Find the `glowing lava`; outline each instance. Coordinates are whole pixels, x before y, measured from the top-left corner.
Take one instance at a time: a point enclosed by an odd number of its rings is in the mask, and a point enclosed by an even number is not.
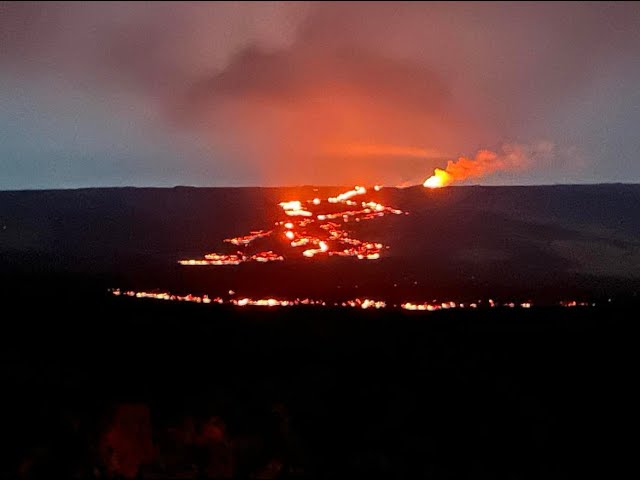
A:
[[[343,307],[348,307],[366,309],[377,309],[398,308],[409,311],[426,311],[431,312],[440,310],[457,309],[478,309],[482,300],[477,303],[457,303],[453,301],[439,302],[435,300],[421,303],[407,302],[391,305],[380,299],[359,298],[338,302],[329,303],[325,300],[305,298],[286,299],[272,298],[254,299],[249,297],[235,298],[210,297],[206,295],[178,295],[165,292],[151,292],[115,289],[108,289],[113,296],[122,296],[140,299],[147,299],[208,304],[231,305],[240,307],[251,306],[267,307],[298,306]],[[559,302],[562,307],[596,307],[595,303],[574,300],[566,301]],[[530,309],[533,305],[531,301],[520,303],[510,301],[501,304],[502,308],[515,308]],[[501,306],[490,299],[483,308],[494,308]],[[229,290],[229,296],[235,295],[235,291]]]
[[[360,240],[352,237],[345,224],[352,222],[361,222],[384,216],[388,214],[398,215],[406,213],[374,201],[357,201],[353,198],[367,194],[367,188],[358,185],[351,190],[323,200],[317,197],[306,201],[294,200],[278,203],[287,218],[275,223],[277,229],[251,231],[249,235],[225,239],[223,241],[245,249],[258,240],[263,240],[277,230],[275,237],[286,239],[287,245],[294,249],[304,247],[301,253],[302,258],[312,258],[318,256],[331,256],[354,257],[360,260],[378,260],[385,246],[380,243]],[[270,250],[251,255],[242,250],[230,254],[210,253],[199,259],[188,259],[178,261],[183,266],[207,266],[236,265],[251,261],[262,262],[283,261],[285,257]],[[376,185],[373,190],[377,192],[383,187]]]
[[[440,188],[449,185],[453,182],[453,178],[451,174],[442,169],[436,168],[433,175],[426,180],[423,185],[425,187],[434,189],[435,188]]]
[[[287,202],[282,202],[279,204],[283,209],[286,215],[293,216],[312,216],[312,213],[302,208],[300,201],[291,201]]]

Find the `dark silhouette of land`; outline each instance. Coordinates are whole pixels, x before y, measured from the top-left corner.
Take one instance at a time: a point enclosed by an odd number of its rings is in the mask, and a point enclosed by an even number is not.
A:
[[[633,324],[638,313],[624,307],[509,309],[423,313],[394,311],[323,310],[306,307],[265,311],[234,309],[225,306],[181,304],[93,295],[80,283],[71,282],[53,288],[38,299],[26,295],[3,299],[2,397],[1,422],[6,443],[2,465],[2,477],[49,478],[55,474],[70,478],[103,478],[108,472],[138,478],[349,478],[365,476],[400,478],[561,478],[617,472],[624,458],[623,447],[631,402]]]
[[[410,215],[390,216],[352,225],[359,237],[390,245],[378,262],[360,262],[347,258],[303,259],[300,255],[275,265],[246,264],[238,267],[188,268],[175,264],[179,258],[197,258],[206,253],[230,247],[221,240],[246,233],[251,230],[269,228],[283,216],[278,202],[339,193],[344,188],[262,188],[84,189],[80,190],[0,192],[0,261],[5,270],[16,272],[56,272],[100,274],[118,286],[145,289],[155,288],[220,294],[232,289],[247,295],[287,295],[318,296],[383,295],[393,298],[503,296],[538,297],[627,294],[637,291],[640,277],[640,185],[600,185],[509,187],[452,187],[433,191],[421,187],[383,190],[374,194],[386,204],[408,211]],[[282,245],[271,243],[264,246],[282,251]]]
[[[0,192],[1,418],[4,441],[0,471],[1,478],[525,478],[612,477],[622,470],[632,399],[634,324],[639,306],[640,185],[587,185],[542,187],[461,187],[432,191],[419,188],[381,190],[384,203],[411,212],[408,216],[390,216],[357,225],[359,236],[391,245],[380,261],[360,262],[349,259],[289,259],[282,263],[203,268],[180,267],[175,260],[223,248],[222,239],[269,226],[279,218],[278,201],[342,191],[338,189],[106,189],[59,191]],[[596,306],[569,308],[551,306],[418,312],[302,307],[262,309],[176,303],[110,296],[109,287],[217,294],[232,288],[247,294],[344,298],[356,295],[377,295],[393,301],[423,299],[533,299],[552,306],[560,299],[583,298]]]

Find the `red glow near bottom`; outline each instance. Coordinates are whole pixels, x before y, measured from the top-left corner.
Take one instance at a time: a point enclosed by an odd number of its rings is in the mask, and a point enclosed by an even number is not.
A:
[[[152,292],[128,290],[124,291],[117,288],[109,291],[114,296],[122,296],[140,299],[146,299],[207,304],[229,305],[237,307],[281,307],[308,306],[332,308],[338,307],[368,309],[401,309],[409,311],[425,311],[429,312],[442,310],[457,309],[500,308],[515,308],[528,309],[533,307],[533,302],[529,301],[523,302],[505,301],[500,303],[490,299],[485,301],[479,300],[472,302],[462,303],[451,301],[441,301],[433,300],[429,302],[402,302],[398,304],[390,304],[380,299],[356,298],[338,302],[328,302],[320,299],[302,298],[289,299],[275,298],[264,298],[258,299],[246,297],[238,297],[235,292],[230,291],[229,298],[213,297],[206,295],[178,295],[165,292]],[[563,300],[558,303],[563,307],[595,307],[596,303],[572,300]]]

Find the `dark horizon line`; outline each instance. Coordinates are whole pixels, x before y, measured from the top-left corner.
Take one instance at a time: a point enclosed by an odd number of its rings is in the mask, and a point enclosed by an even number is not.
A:
[[[21,192],[48,192],[65,191],[134,189],[141,190],[145,189],[149,190],[156,189],[168,190],[173,189],[282,189],[305,188],[353,188],[355,185],[326,185],[302,184],[300,185],[264,186],[249,185],[245,186],[203,186],[185,185],[163,186],[135,186],[131,185],[119,186],[100,186],[48,188],[0,189],[0,193]],[[500,185],[485,185],[481,184],[461,185],[451,185],[427,190],[439,190],[451,188],[527,188],[534,187],[605,186],[619,185],[640,186],[640,181],[638,182],[605,182],[581,183],[526,184]],[[389,189],[402,190],[420,187],[426,188],[420,183],[407,186],[386,186],[382,185],[382,189]],[[373,187],[362,184],[367,188]]]

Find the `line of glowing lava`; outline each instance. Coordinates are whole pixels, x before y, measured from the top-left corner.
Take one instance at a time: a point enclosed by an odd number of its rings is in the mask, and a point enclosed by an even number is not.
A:
[[[258,238],[262,238],[268,236],[272,233],[272,230],[266,231],[258,230],[260,231],[254,231],[250,232],[250,234],[245,236],[232,238],[224,239],[224,243],[225,242],[231,243],[238,246],[242,245],[246,246]]]
[[[469,303],[459,303],[452,301],[439,302],[436,300],[418,303],[412,302],[404,302],[399,304],[389,304],[385,301],[379,299],[359,298],[338,302],[328,302],[324,300],[306,298],[284,299],[272,298],[256,299],[248,297],[236,298],[223,298],[219,296],[211,298],[207,295],[177,295],[166,292],[151,292],[128,290],[122,290],[118,288],[108,290],[114,296],[123,296],[141,299],[150,299],[168,301],[228,305],[240,307],[250,306],[267,307],[310,306],[323,307],[337,307],[367,309],[400,309],[410,311],[424,311],[429,312],[453,309],[504,308],[514,308],[531,309],[533,305],[532,301],[522,302],[515,302],[511,301],[500,303],[490,299],[484,304],[481,300]],[[563,307],[595,307],[596,304],[583,301],[569,300],[563,300],[558,304]],[[230,290],[230,295],[235,293]]]

